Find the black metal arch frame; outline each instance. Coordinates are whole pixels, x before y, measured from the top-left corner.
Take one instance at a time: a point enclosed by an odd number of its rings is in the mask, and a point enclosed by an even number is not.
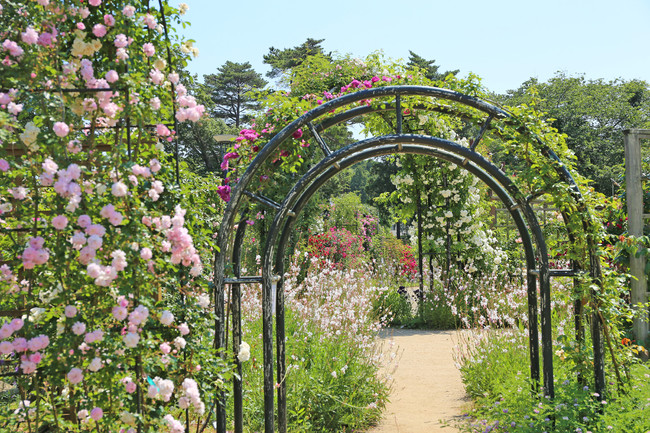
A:
[[[215,310],[217,321],[215,328],[215,347],[224,348],[226,338],[224,302],[226,284],[232,286],[233,347],[238,348],[241,341],[240,284],[262,283],[265,432],[274,432],[275,424],[274,388],[278,399],[277,423],[279,432],[287,432],[286,409],[284,306],[282,282],[286,245],[293,225],[304,206],[315,192],[336,173],[360,161],[380,155],[402,153],[426,155],[451,162],[464,168],[484,182],[499,198],[509,210],[521,237],[527,265],[529,336],[529,351],[533,383],[540,382],[539,354],[537,282],[540,290],[544,395],[554,397],[550,285],[550,276],[576,276],[577,269],[550,271],[545,240],[534,212],[529,203],[531,197],[526,198],[507,175],[474,150],[494,118],[508,118],[510,114],[486,102],[450,90],[418,86],[391,86],[360,91],[335,99],[312,110],[285,127],[260,150],[231,193],[231,199],[226,209],[218,238],[219,251],[215,258]],[[488,114],[479,132],[469,148],[441,138],[402,133],[401,96],[422,96],[457,102]],[[307,126],[323,152],[324,158],[298,180],[281,204],[246,190],[258,170],[277,148],[297,130]],[[333,116],[316,125],[311,122],[333,110],[365,99],[395,96],[394,104],[389,109],[395,109],[395,134],[375,137],[354,143],[332,152],[318,133],[324,129],[358,116],[387,108],[356,107]],[[240,276],[240,255],[246,224],[240,224],[232,241],[235,221],[246,197],[276,209],[276,213],[265,243],[262,272],[262,278]],[[597,393],[604,391],[603,354],[598,320],[592,318],[592,329]],[[234,378],[235,433],[243,431],[241,378]],[[272,288],[276,285],[276,340],[277,382],[274,378]],[[572,186],[574,198],[582,204],[582,197],[570,174],[562,164],[558,164],[558,172],[562,180]],[[217,432],[226,432],[225,405],[223,392],[217,408]],[[461,111],[447,106],[422,106],[428,109],[465,117]],[[590,247],[592,277],[599,278],[600,268],[595,265],[595,251]],[[225,278],[226,259],[231,263],[234,277]],[[553,152],[546,148],[545,153],[551,159],[559,161]]]

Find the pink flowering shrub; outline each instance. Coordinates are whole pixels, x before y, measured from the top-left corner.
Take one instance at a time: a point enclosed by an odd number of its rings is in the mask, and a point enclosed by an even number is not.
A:
[[[207,287],[214,232],[221,208],[211,181],[192,178],[181,169],[180,187],[176,182],[172,163],[159,140],[173,141],[175,137],[172,103],[177,105],[177,121],[197,121],[204,110],[179,82],[179,72],[192,51],[184,41],[166,39],[164,31],[156,31],[163,14],[138,2],[128,5],[93,0],[86,2],[43,1],[4,4],[0,11],[0,279],[0,311],[12,314],[0,316],[0,363],[19,373],[15,378],[24,411],[11,404],[0,407],[2,427],[22,431],[60,430],[132,433],[136,431],[168,431],[177,427],[173,422],[188,410],[194,423],[208,415],[218,377],[227,379],[227,367],[203,341],[213,321]],[[167,20],[179,21],[179,12],[164,2]],[[126,130],[127,118],[136,128]],[[169,47],[174,55],[170,61],[166,54]]]

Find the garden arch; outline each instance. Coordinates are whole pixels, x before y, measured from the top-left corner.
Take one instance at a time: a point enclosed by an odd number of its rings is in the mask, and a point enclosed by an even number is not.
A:
[[[521,237],[527,265],[529,333],[529,351],[531,363],[531,378],[535,383],[540,380],[537,308],[537,286],[541,297],[541,329],[544,394],[554,396],[551,321],[550,277],[555,276],[575,276],[578,269],[550,270],[545,239],[530,202],[533,197],[526,197],[506,174],[475,150],[493,120],[512,117],[509,113],[489,103],[451,90],[429,87],[404,85],[381,87],[356,92],[332,100],[308,112],[284,128],[261,149],[233,189],[218,236],[219,251],[215,258],[215,306],[217,319],[215,341],[216,348],[224,347],[226,338],[224,302],[226,285],[232,285],[233,347],[238,347],[241,340],[239,290],[242,283],[262,283],[265,427],[266,433],[275,431],[275,410],[274,391],[277,387],[277,423],[279,432],[286,432],[286,411],[284,305],[282,278],[286,244],[294,222],[307,201],[325,182],[339,171],[363,160],[385,154],[405,153],[427,155],[461,166],[484,182],[509,210]],[[448,101],[475,109],[485,114],[485,120],[469,148],[448,140],[426,135],[407,134],[402,131],[403,114],[401,98],[413,96]],[[247,190],[261,167],[295,131],[307,127],[322,150],[323,158],[298,180],[280,204]],[[239,262],[245,224],[239,224],[235,234],[236,218],[247,198],[274,208],[276,213],[264,247],[262,277],[241,276]],[[333,152],[321,138],[320,132],[333,125],[379,110],[395,110],[395,133],[357,141]],[[594,350],[594,366],[597,393],[604,391],[604,370],[599,321],[595,319],[591,321]],[[392,103],[379,108],[368,106],[355,107],[330,117],[324,118],[331,111],[363,101],[384,97],[394,98]],[[242,385],[240,379],[234,378],[235,432],[242,431]],[[582,203],[582,197],[570,174],[562,164],[555,164],[561,180],[570,185],[576,203]],[[225,406],[223,402],[217,410],[217,432],[226,432]],[[600,272],[594,246],[590,245],[591,278],[599,278]],[[272,310],[273,286],[276,290],[277,303],[275,336],[277,353],[273,357],[273,314]],[[461,117],[462,113],[445,106],[432,109]],[[544,152],[548,158],[560,162],[549,148]],[[233,272],[230,278],[225,277],[226,262]],[[277,386],[274,377],[274,359],[277,363]]]

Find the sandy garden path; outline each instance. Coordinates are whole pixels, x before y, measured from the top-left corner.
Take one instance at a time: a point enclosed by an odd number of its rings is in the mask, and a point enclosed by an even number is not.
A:
[[[450,426],[444,426],[444,421],[449,422],[458,418],[469,401],[466,396],[459,372],[452,357],[452,352],[457,340],[457,331],[433,331],[394,329],[387,329],[381,338],[388,339],[392,337],[399,348],[401,358],[393,375],[394,381],[389,403],[385,409],[383,418],[378,426],[368,431],[368,433],[426,433],[437,432],[456,433],[458,430]]]

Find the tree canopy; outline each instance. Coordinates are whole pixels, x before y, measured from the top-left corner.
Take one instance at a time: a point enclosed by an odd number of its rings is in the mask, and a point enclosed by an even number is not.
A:
[[[566,141],[569,147],[576,155],[578,171],[584,176],[592,180],[595,189],[606,194],[611,194],[613,182],[618,182],[623,172],[624,151],[623,146],[623,130],[630,128],[641,128],[650,126],[650,90],[646,81],[634,80],[619,80],[607,81],[600,79],[588,79],[583,75],[571,76],[559,71],[555,76],[546,82],[541,83],[535,78],[526,81],[517,89],[508,91],[506,95],[499,96],[500,101],[509,105],[525,104],[545,113],[559,132],[567,135]]]
[[[264,56],[264,63],[270,65],[272,69],[266,75],[270,78],[277,78],[291,70],[293,68],[302,64],[307,57],[319,54],[326,55],[320,44],[325,40],[323,39],[317,39],[307,38],[307,40],[302,44],[292,48],[278,49],[274,47],[269,47],[269,53]]]

